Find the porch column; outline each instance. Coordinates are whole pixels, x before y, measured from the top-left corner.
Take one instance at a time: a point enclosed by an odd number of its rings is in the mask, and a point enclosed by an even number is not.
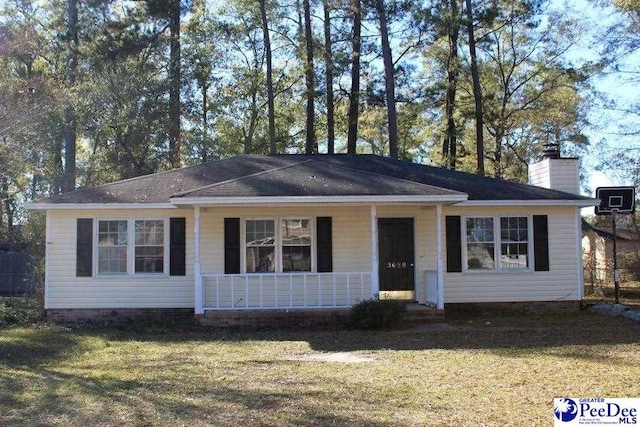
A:
[[[377,213],[376,206],[371,206],[370,210],[371,224],[371,298],[378,298],[379,288],[379,265],[378,242],[378,234]]]
[[[203,303],[203,292],[201,271],[200,258],[200,207],[196,206],[194,209],[194,279],[194,310],[196,315],[200,314],[204,314]]]
[[[442,226],[443,209],[441,203],[436,206],[436,264],[437,276],[438,294],[437,309],[444,309],[444,269],[442,239],[443,239]]]
[[[575,219],[576,252],[577,264],[577,287],[578,297],[581,301],[584,297],[584,265],[583,260],[582,237],[582,232],[581,221],[580,208],[576,208]]]

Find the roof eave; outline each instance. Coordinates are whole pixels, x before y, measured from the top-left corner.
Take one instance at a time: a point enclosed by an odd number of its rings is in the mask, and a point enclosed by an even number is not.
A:
[[[534,199],[530,200],[468,200],[457,204],[457,206],[485,206],[489,207],[494,206],[560,206],[587,207],[596,206],[601,203],[598,199]]]
[[[175,209],[179,207],[171,203],[44,203],[33,202],[29,203],[25,203],[21,206],[28,210],[98,210],[107,209],[111,210],[120,209]]]

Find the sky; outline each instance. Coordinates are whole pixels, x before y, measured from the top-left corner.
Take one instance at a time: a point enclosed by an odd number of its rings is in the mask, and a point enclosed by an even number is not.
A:
[[[620,135],[620,127],[637,120],[637,116],[620,113],[609,109],[598,103],[593,103],[588,118],[592,125],[584,131],[589,138],[591,146],[587,153],[582,159],[582,165],[586,172],[588,179],[584,184],[595,194],[596,187],[630,185],[621,175],[619,171],[607,169],[600,171],[596,168],[602,156],[613,153],[621,149],[631,149],[640,151],[640,137],[626,136]],[[612,25],[621,19],[612,9],[597,9],[592,6],[592,2],[585,0],[573,0],[569,2],[553,0],[554,7],[571,7],[584,17],[589,29],[589,36],[584,38],[581,43],[572,53],[578,59],[596,59],[595,39],[607,26]],[[597,79],[592,82],[596,90],[623,105],[637,104],[640,99],[640,85],[636,82],[630,81],[629,74],[622,72],[607,75]],[[626,62],[622,64],[621,70],[639,70],[640,60],[640,53],[628,58]]]

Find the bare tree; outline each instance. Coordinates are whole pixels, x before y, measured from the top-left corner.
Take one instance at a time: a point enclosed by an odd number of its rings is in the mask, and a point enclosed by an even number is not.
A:
[[[360,81],[360,66],[361,44],[361,23],[362,19],[361,10],[361,4],[360,0],[351,0],[351,5],[353,16],[352,58],[351,69],[351,88],[349,96],[348,127],[347,148],[347,152],[351,154],[356,153],[356,149],[358,133],[359,103]]]
[[[169,97],[169,160],[172,167],[176,168],[181,166],[181,129],[180,125],[181,117],[181,102],[180,98],[181,88],[181,51],[180,36],[181,16],[180,0],[174,0],[170,6],[169,17],[170,45],[169,79],[170,80]]]
[[[275,118],[274,96],[272,70],[272,55],[266,8],[266,0],[260,0],[260,11],[266,60],[266,73],[267,95],[268,121],[268,127],[269,149],[270,154],[276,154]]]
[[[458,62],[458,40],[460,25],[460,18],[458,6],[458,0],[449,0],[449,24],[447,27],[448,51],[447,62],[447,86],[445,106],[446,122],[446,133],[442,151],[444,163],[447,168],[455,170],[456,166],[457,148],[457,130],[454,117],[458,76],[459,71]]]
[[[484,128],[482,90],[480,83],[479,69],[477,60],[476,47],[476,43],[474,31],[474,25],[472,4],[472,0],[465,0],[466,4],[466,10],[468,37],[468,43],[470,58],[470,65],[473,84],[473,92],[475,104],[476,149],[477,161],[476,174],[485,175],[484,160],[484,136],[483,132]]]
[[[65,109],[64,148],[65,152],[64,157],[65,162],[61,189],[63,193],[75,190],[76,180],[76,149],[77,127],[77,120],[75,110],[73,106],[74,101],[72,99]],[[69,55],[67,67],[68,86],[73,87],[76,81],[78,62],[78,15],[77,0],[68,0],[67,10],[68,18],[68,33]]]
[[[333,78],[333,59],[332,50],[331,27],[331,21],[329,0],[323,0],[324,24],[324,31],[325,49],[324,53],[325,67],[326,89],[327,126],[327,154],[334,154],[335,150],[335,130],[334,107]]]
[[[381,43],[385,73],[385,88],[387,109],[388,121],[389,145],[389,155],[393,158],[398,158],[398,141],[397,118],[395,94],[394,67],[391,48],[389,42],[385,5],[383,0],[376,0],[375,5],[380,27]]]
[[[314,154],[318,152],[317,142],[315,136],[314,123],[315,113],[314,109],[315,87],[314,65],[313,58],[313,41],[311,17],[309,0],[303,0],[306,53],[306,61],[305,68],[307,100],[306,113],[306,135],[305,154]]]

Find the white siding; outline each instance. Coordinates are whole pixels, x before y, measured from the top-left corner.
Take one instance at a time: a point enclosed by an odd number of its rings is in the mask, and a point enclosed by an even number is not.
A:
[[[57,210],[48,212],[50,226],[47,244],[48,261],[47,272],[47,289],[46,308],[188,308],[194,306],[193,251],[193,210],[179,209],[165,210],[107,210],[85,211],[61,211]],[[119,277],[76,277],[76,218],[111,219],[148,218],[169,218],[171,217],[186,217],[186,264],[187,268],[185,276],[169,276],[147,277],[130,275]]]
[[[333,252],[333,269],[337,272],[370,272],[370,212],[369,207],[308,207],[285,207],[211,208],[201,209],[201,262],[203,274],[215,274],[224,272],[224,218],[234,217],[245,218],[268,218],[279,217],[300,218],[324,216],[332,216]]]
[[[578,271],[579,265],[576,230],[576,208],[567,207],[545,208],[462,208],[449,207],[444,210],[445,215],[515,215],[548,215],[550,271],[530,272],[479,272],[445,273],[444,291],[445,295],[445,303],[539,301],[570,300],[580,300]]]
[[[49,233],[47,245],[47,308],[97,308],[194,307],[194,226],[193,211],[189,209],[159,210],[49,211]],[[177,277],[75,277],[76,247],[76,218],[164,218],[185,216],[187,236],[186,245],[187,276]],[[445,273],[445,303],[464,302],[578,300],[578,253],[575,222],[577,212],[573,207],[535,208],[479,208],[444,206],[444,215],[524,215],[541,214],[548,215],[550,272],[504,273]],[[201,270],[203,274],[224,274],[224,217],[307,217],[332,216],[333,238],[333,266],[335,272],[371,272],[370,206],[294,206],[293,207],[201,208]],[[432,206],[377,206],[377,217],[414,217],[416,298],[420,303],[425,301],[426,270],[436,270],[436,208]],[[443,223],[443,250],[446,249]]]

